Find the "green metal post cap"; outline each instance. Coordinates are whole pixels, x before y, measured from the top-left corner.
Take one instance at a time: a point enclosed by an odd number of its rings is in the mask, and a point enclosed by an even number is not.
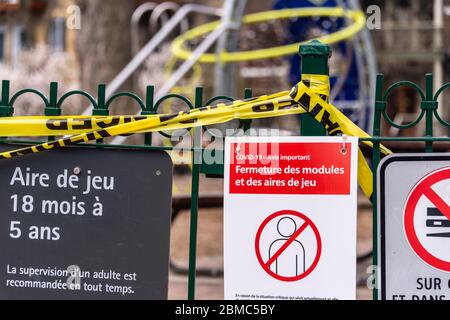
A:
[[[332,56],[332,51],[330,46],[326,44],[324,44],[318,40],[313,40],[310,42],[305,44],[301,44],[299,48],[299,52],[301,56],[312,55],[319,56],[323,56],[328,58]]]

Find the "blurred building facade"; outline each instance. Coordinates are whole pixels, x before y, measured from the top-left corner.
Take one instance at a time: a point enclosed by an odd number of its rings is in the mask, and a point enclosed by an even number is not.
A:
[[[55,1],[35,0],[0,0],[0,59],[3,63],[12,64],[16,63],[17,57],[21,50],[38,45],[46,45],[50,47],[52,51],[59,52],[66,52],[76,58],[76,47],[75,38],[76,30],[66,28],[66,20],[68,13],[67,9],[76,2],[73,0],[59,0]]]
[[[400,0],[396,1],[388,0],[362,0],[363,7],[367,8],[372,5],[378,5],[381,9],[381,29],[372,31],[380,72],[385,74],[387,83],[403,80],[409,80],[424,85],[424,74],[432,72],[434,76],[434,90],[450,80],[450,0]],[[407,123],[417,118],[419,110],[419,97],[413,89],[406,87],[395,90],[391,100],[393,108],[389,108],[389,114],[398,122]],[[448,119],[450,115],[446,107],[450,103],[449,94],[445,93],[440,101],[442,105],[440,109],[443,116]],[[385,134],[392,134],[413,135],[419,133],[406,130],[401,132],[385,127]],[[440,130],[440,135],[448,133]]]
[[[73,70],[74,81],[80,81],[82,86],[88,90],[92,90],[96,87],[91,83],[109,82],[112,78],[131,58],[131,50],[130,45],[127,41],[130,37],[129,28],[131,16],[134,8],[142,2],[138,0],[133,1],[113,0],[104,1],[98,0],[0,0],[0,63],[13,67],[20,62],[19,53],[23,50],[44,46],[54,53],[64,53],[70,63],[67,68]],[[70,25],[76,14],[80,21],[79,28]],[[88,81],[83,79],[93,79]]]
[[[108,83],[132,57],[130,37],[130,23],[133,10],[144,2],[160,3],[164,0],[110,0],[106,1],[96,0],[0,0],[0,62],[10,65],[15,65],[20,50],[42,44],[48,46],[53,52],[64,52],[70,56],[81,82],[83,89],[94,90],[97,83],[103,82]],[[424,73],[434,72],[436,85],[450,81],[450,0],[360,0],[363,10],[374,4],[381,8],[381,29],[372,31],[380,72],[385,74],[387,83],[400,80],[410,80],[423,85]],[[415,117],[418,111],[418,96],[408,88],[402,88],[393,95],[393,109],[388,111],[393,117],[400,116],[399,121],[406,122]],[[242,28],[240,50],[256,47],[271,47],[282,44],[275,41],[283,41],[272,35],[267,36],[261,28]],[[279,89],[274,84],[274,77],[260,81],[245,78],[241,75],[242,86],[252,86],[256,95]],[[80,6],[83,17],[83,26],[80,30],[67,28],[68,8],[74,4]],[[274,1],[248,0],[247,12],[263,11],[271,8]],[[198,0],[197,3],[218,7],[223,5],[223,0]],[[284,66],[285,60],[280,59],[276,61],[264,61],[271,66],[276,65]],[[443,100],[444,105],[450,104],[447,93]],[[261,66],[255,62],[251,62],[249,67]],[[280,84],[284,89],[288,84],[280,80]],[[189,1],[174,0],[180,5]],[[144,36],[141,46],[149,40]],[[239,65],[238,69],[242,70],[248,65]],[[147,25],[142,25],[142,30],[148,30]],[[272,27],[280,29],[281,24]],[[445,118],[449,118],[450,114],[444,114]],[[198,24],[196,20],[192,25]]]

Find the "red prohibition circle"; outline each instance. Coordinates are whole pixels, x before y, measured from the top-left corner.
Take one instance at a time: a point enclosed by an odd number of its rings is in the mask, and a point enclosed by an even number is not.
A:
[[[418,202],[422,196],[425,196],[424,192],[440,181],[450,179],[450,168],[446,168],[442,169],[439,169],[427,175],[423,178],[414,186],[407,199],[404,211],[404,228],[406,237],[411,247],[417,256],[427,264],[436,269],[447,272],[450,272],[450,261],[446,261],[439,258],[427,251],[425,247],[421,243],[417,235],[414,224],[414,218],[415,212]]]
[[[303,214],[296,211],[288,210],[282,210],[272,214],[265,219],[259,228],[256,235],[255,242],[255,250],[257,259],[261,266],[269,275],[278,280],[286,282],[294,282],[303,279],[312,273],[312,272],[317,266],[321,256],[322,248],[322,244],[320,235],[318,230],[316,226],[311,219]],[[282,216],[285,215],[292,215],[298,217],[303,220],[305,224],[312,229],[316,238],[317,244],[317,250],[316,255],[313,262],[309,268],[303,273],[297,276],[289,277],[281,276],[273,272],[263,259],[261,255],[260,248],[260,241],[262,232],[269,222],[278,217]]]

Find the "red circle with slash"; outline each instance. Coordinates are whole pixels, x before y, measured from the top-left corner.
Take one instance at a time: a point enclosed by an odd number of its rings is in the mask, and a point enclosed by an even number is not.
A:
[[[293,282],[301,280],[311,274],[318,264],[321,256],[322,246],[320,234],[316,226],[310,218],[303,214],[296,211],[288,210],[282,210],[272,214],[266,218],[258,229],[255,240],[255,250],[258,261],[262,267],[269,275],[278,280],[286,282]],[[317,247],[315,257],[311,265],[302,273],[296,276],[289,277],[280,275],[274,272],[270,268],[271,264],[280,256],[295,239],[299,237],[302,232],[309,228],[311,228],[316,239]],[[301,219],[305,222],[274,255],[267,261],[262,258],[260,246],[261,234],[270,222],[275,219],[284,216],[294,216]]]
[[[450,168],[445,168],[432,172],[424,177],[414,186],[407,199],[404,212],[404,228],[407,239],[411,247],[418,257],[430,266],[442,271],[450,272],[450,261],[443,260],[429,252],[423,245],[419,239],[415,230],[414,219],[418,202],[424,196],[450,221],[450,205],[437,193],[431,188],[436,184],[445,180],[450,180]]]

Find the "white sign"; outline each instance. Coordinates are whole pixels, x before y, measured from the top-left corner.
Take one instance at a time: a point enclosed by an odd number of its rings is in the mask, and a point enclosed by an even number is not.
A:
[[[450,154],[415,154],[413,155],[395,155],[387,157],[380,165],[378,173],[379,252],[381,272],[380,295],[382,299],[393,300],[450,300]]]
[[[356,233],[357,191],[357,162],[358,138],[322,137],[242,137],[226,139],[225,152],[224,217],[224,247],[225,299],[269,299],[292,300],[328,299],[356,299]]]

